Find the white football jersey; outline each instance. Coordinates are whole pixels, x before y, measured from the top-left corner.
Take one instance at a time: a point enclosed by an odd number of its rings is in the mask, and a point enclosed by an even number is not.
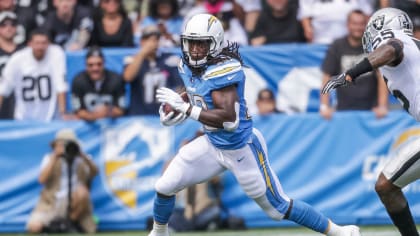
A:
[[[406,110],[418,121],[420,121],[420,48],[420,41],[415,39],[400,31],[392,31],[388,29],[386,33],[377,35],[379,37],[385,35],[393,36],[392,38],[398,39],[403,42],[404,47],[403,51],[404,55],[400,64],[394,67],[390,66],[386,66],[380,67],[380,71],[383,75],[387,83],[389,90],[401,103]],[[378,46],[390,39],[387,36]]]
[[[32,53],[32,48],[27,47],[13,54],[3,71],[3,77],[0,83],[0,95],[7,96],[14,92],[16,100],[14,118],[17,120],[30,120],[49,121],[53,119],[57,109],[57,96],[59,93],[66,92],[68,88],[65,77],[66,73],[66,60],[64,51],[58,45],[50,45],[47,50],[45,57],[39,61],[35,59]]]

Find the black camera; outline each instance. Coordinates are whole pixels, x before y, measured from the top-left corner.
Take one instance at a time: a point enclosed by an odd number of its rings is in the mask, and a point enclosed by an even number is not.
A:
[[[66,141],[64,145],[65,150],[64,153],[64,158],[65,158],[69,161],[75,160],[74,159],[75,157],[80,154],[80,148],[78,144],[76,142],[72,141]]]

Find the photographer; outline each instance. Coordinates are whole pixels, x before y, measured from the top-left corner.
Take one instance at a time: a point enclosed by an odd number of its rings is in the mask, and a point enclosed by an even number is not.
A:
[[[58,131],[55,138],[51,143],[52,152],[44,156],[41,166],[41,170],[38,181],[44,186],[40,198],[27,223],[27,229],[30,233],[51,232],[79,232],[94,233],[96,230],[96,225],[93,220],[92,209],[89,192],[90,182],[98,172],[98,169],[91,159],[80,149],[79,142],[73,130],[69,129],[63,129]],[[69,188],[71,188],[71,194],[69,194]],[[69,206],[69,199],[71,203]]]

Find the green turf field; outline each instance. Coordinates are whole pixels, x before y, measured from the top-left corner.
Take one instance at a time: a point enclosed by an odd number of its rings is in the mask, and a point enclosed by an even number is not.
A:
[[[241,231],[225,231],[205,232],[183,233],[173,233],[172,236],[318,236],[322,234],[314,233],[304,228],[272,228],[270,229],[256,229]],[[362,236],[395,236],[400,235],[393,226],[365,226],[361,228]],[[136,232],[101,232],[94,235],[103,236],[147,236],[148,232],[142,231]],[[15,236],[20,235],[26,235],[24,234],[0,234],[0,236],[13,235]]]

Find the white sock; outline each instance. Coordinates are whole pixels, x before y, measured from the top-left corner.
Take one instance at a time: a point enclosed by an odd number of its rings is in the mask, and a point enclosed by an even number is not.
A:
[[[341,232],[341,226],[336,225],[335,223],[330,220],[329,221],[329,231],[327,232],[327,236],[339,236]]]
[[[154,221],[153,228],[154,231],[158,233],[164,233],[168,231],[168,224],[163,224],[165,225],[159,224]]]

